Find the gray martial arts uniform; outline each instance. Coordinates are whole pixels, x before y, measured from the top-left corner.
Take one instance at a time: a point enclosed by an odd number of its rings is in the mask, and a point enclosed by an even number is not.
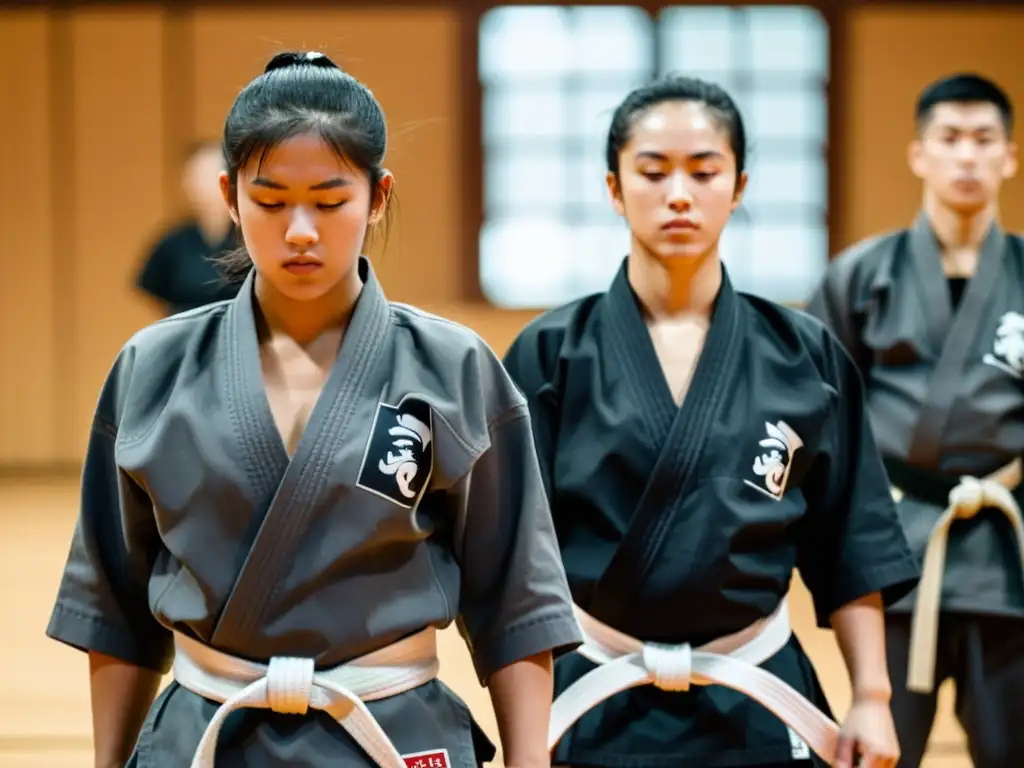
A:
[[[580,640],[535,454],[526,404],[493,353],[479,337],[457,324],[387,301],[365,258],[359,267],[365,283],[336,361],[293,457],[289,459],[272,416],[262,378],[251,274],[236,298],[160,321],[134,335],[118,357],[97,405],[84,470],[81,511],[48,634],[61,641],[159,671],[168,670],[173,628],[225,652],[262,663],[278,655],[314,657],[318,668],[335,666],[431,626],[443,627],[457,619],[482,681],[504,666],[542,651],[575,649]],[[366,766],[371,762],[334,720],[322,713],[297,716],[247,709],[230,716],[219,740],[218,768],[276,766]],[[450,765],[473,768],[495,752],[459,698],[437,680],[403,694],[367,705],[402,754],[447,750]],[[173,683],[152,706],[130,765],[157,768],[187,766],[216,705]],[[395,427],[409,416],[430,428],[416,440],[395,441]],[[392,461],[404,451],[406,467]]]
[[[976,274],[963,285],[944,276],[940,246],[926,216],[921,214],[911,229],[893,232],[858,244],[835,259],[807,309],[830,325],[853,356],[866,382],[870,419],[892,483],[905,494],[899,505],[902,524],[919,559],[935,523],[947,505],[948,494],[964,474],[982,478],[1020,456],[1024,450],[1024,253],[1020,239],[992,226],[983,243]],[[1024,713],[1018,692],[1024,684],[1024,598],[1020,561],[1013,530],[1002,512],[987,508],[974,519],[954,522],[950,532],[941,600],[942,616],[935,687],[947,676],[958,682],[958,710],[978,766],[1024,765],[1024,733],[1016,724]],[[925,747],[935,710],[935,695],[917,695],[905,690],[910,617],[916,590],[894,606],[889,617],[889,662],[895,691],[894,706],[905,764],[916,766]]]

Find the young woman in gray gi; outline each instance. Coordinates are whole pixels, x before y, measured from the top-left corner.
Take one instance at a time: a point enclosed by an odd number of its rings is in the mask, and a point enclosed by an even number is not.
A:
[[[237,298],[180,314],[139,331],[121,350],[100,395],[85,462],[80,517],[47,634],[89,652],[96,765],[168,768],[407,766],[475,768],[495,754],[463,703],[437,679],[435,630],[457,621],[495,705],[507,766],[546,766],[552,652],[576,647],[580,639],[539,472],[526,404],[486,343],[460,325],[387,301],[362,250],[367,231],[384,217],[395,180],[382,166],[386,142],[385,118],[371,91],[319,54],[280,54],[238,96],[225,122],[223,191],[253,264]],[[172,657],[175,681],[152,703]]]

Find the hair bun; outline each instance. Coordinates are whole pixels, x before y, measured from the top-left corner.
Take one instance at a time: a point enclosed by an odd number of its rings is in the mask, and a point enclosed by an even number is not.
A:
[[[330,59],[322,53],[314,51],[307,52],[286,52],[275,55],[265,67],[264,73],[295,66],[311,66],[330,69],[338,69],[337,65]]]

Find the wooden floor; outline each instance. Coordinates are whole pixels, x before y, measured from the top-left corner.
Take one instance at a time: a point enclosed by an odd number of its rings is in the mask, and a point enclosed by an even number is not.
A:
[[[72,480],[30,481],[0,480],[0,614],[11,622],[4,631],[0,667],[0,765],[4,768],[92,768],[86,657],[46,639],[43,633],[58,582],[76,512],[76,487]],[[845,712],[849,696],[843,665],[831,634],[814,629],[807,595],[799,585],[793,595],[794,623],[817,668],[837,713]],[[494,736],[494,720],[487,695],[475,682],[464,646],[453,629],[442,636],[442,678],[465,698],[472,710]],[[946,689],[926,768],[969,768],[971,762],[964,756],[961,733],[950,713],[950,690]]]

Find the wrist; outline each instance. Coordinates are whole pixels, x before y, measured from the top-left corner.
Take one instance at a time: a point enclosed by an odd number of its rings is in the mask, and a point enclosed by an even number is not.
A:
[[[869,685],[854,685],[852,692],[852,703],[876,703],[888,705],[891,701],[892,693],[891,685],[887,683],[880,683]]]

